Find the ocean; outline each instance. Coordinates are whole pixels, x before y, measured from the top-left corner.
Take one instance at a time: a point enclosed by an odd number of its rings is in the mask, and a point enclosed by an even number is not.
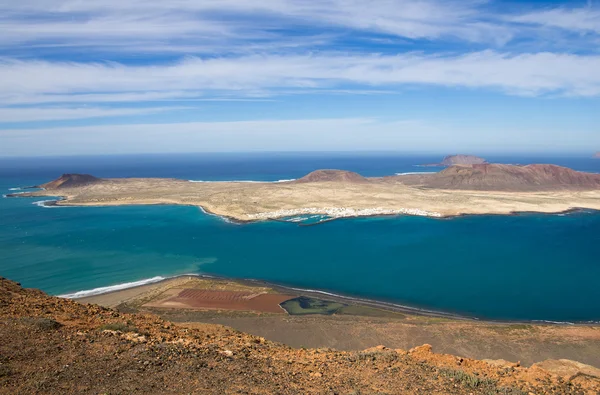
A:
[[[196,207],[170,206],[95,207],[42,207],[35,204],[44,198],[0,198],[0,275],[55,295],[100,293],[104,287],[127,287],[127,283],[152,281],[181,274],[201,274],[261,280],[297,288],[309,289],[491,320],[543,320],[561,322],[600,321],[600,212],[588,211],[549,215],[523,214],[512,216],[472,216],[444,219],[405,216],[378,218],[340,219],[315,226],[301,227],[291,223],[269,222],[234,224],[204,213]],[[235,180],[270,181],[293,179],[320,168],[333,168],[356,171],[366,176],[439,170],[414,166],[439,161],[440,157],[384,154],[204,154],[45,158],[0,158],[0,193],[12,193],[11,189],[43,183],[66,173],[87,173],[101,177],[171,177],[199,181]],[[600,160],[566,157],[514,157],[487,158],[500,163],[554,163],[585,171],[600,172]]]

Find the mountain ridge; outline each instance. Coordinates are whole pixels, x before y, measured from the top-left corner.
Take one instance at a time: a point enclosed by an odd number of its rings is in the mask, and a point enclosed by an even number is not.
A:
[[[443,189],[517,191],[523,191],[575,189],[600,189],[600,174],[580,172],[565,167],[549,164],[513,165],[484,163],[486,164],[460,165],[451,166],[437,173],[410,177],[400,176],[410,185],[418,185],[430,188]]]

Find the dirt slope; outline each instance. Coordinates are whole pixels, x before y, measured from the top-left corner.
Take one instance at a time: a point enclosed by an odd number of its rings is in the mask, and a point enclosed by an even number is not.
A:
[[[11,394],[50,393],[119,394],[146,393],[269,394],[577,394],[592,394],[600,390],[599,380],[588,371],[569,370],[566,376],[557,376],[540,367],[525,368],[504,361],[486,362],[432,353],[429,345],[410,350],[391,350],[380,347],[356,353],[320,349],[316,350],[293,349],[223,327],[210,325],[194,329],[178,327],[153,315],[130,315],[93,305],[84,305],[68,300],[47,296],[40,291],[23,289],[16,283],[0,278],[0,393]],[[560,361],[551,364],[555,370]]]

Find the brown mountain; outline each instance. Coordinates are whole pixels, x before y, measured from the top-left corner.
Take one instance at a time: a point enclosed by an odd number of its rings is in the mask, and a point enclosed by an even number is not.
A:
[[[0,393],[5,394],[238,394],[470,394],[593,394],[600,390],[599,371],[590,366],[564,360],[547,361],[530,368],[500,360],[488,362],[434,353],[428,344],[408,351],[388,349],[382,346],[358,352],[346,352],[327,349],[296,349],[217,325],[202,324],[192,327],[179,326],[150,314],[129,314],[102,307],[49,296],[40,291],[23,289],[17,283],[0,278]]]
[[[441,165],[445,166],[462,165],[483,164],[488,162],[480,157],[469,155],[460,155],[453,155],[447,156],[442,160]]]
[[[88,185],[95,183],[101,182],[101,179],[87,174],[64,174],[57,179],[47,183],[41,185],[38,187],[48,190],[67,188],[78,187]]]
[[[593,157],[597,159],[600,159],[600,151],[596,153]]]
[[[361,183],[368,182],[368,179],[354,172],[341,170],[318,170],[312,172],[305,176],[295,181],[300,183],[317,182],[334,182],[357,183]]]
[[[398,177],[408,184],[419,185],[430,188],[449,189],[478,190],[532,191],[540,190],[577,189],[600,189],[600,174],[579,172],[565,167],[545,164],[537,164],[522,166],[498,164],[475,164],[473,165],[462,165],[452,166],[437,173],[416,177]]]
[[[444,167],[456,165],[484,164],[488,162],[483,158],[471,155],[458,154],[460,155],[451,155],[447,156],[439,163],[434,163],[421,165],[421,166],[432,167]]]

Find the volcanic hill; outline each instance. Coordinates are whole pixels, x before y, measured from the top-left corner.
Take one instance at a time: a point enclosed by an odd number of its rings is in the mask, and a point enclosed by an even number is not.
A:
[[[50,182],[38,186],[47,190],[51,190],[64,188],[68,188],[79,187],[88,185],[98,183],[102,181],[102,179],[86,174],[63,174],[58,178]]]
[[[368,179],[355,172],[340,170],[332,170],[327,169],[323,170],[316,170],[297,180],[295,182],[301,183],[312,182],[335,182],[358,183],[363,183],[368,182]]]
[[[472,190],[508,191],[526,191],[596,189],[600,189],[600,174],[580,172],[564,167],[545,164],[536,164],[523,166],[499,164],[476,164],[472,165],[458,165],[449,167],[437,173],[415,177],[400,176],[408,185],[420,185],[428,188]]]
[[[295,349],[221,326],[208,324],[192,328],[179,326],[149,314],[128,314],[102,307],[49,296],[40,291],[22,288],[16,283],[0,277],[0,394],[60,393],[67,394],[201,393],[206,394],[524,394],[593,394],[600,390],[600,371],[590,366],[562,360],[547,361],[528,368],[505,361],[482,361],[432,353],[431,346],[425,345],[408,351],[388,349],[382,346],[359,352],[342,352],[329,349]]]
[[[441,165],[445,166],[462,165],[483,164],[488,162],[485,159],[477,156],[469,155],[465,155],[459,154],[461,155],[453,155],[447,156],[442,160]]]

